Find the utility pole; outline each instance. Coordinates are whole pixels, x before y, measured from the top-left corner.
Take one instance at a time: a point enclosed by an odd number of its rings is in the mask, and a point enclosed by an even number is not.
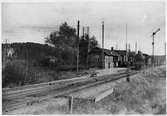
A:
[[[84,33],[85,35],[85,27],[81,28],[83,29],[83,39],[85,37]]]
[[[166,41],[164,44],[165,49],[164,47],[165,51],[165,61],[164,61],[166,65]]]
[[[160,28],[159,28],[154,32],[152,34],[152,67],[154,67],[154,37],[159,30],[160,32]]]
[[[89,57],[90,45],[89,32],[89,25],[87,28],[87,36],[88,42],[87,55],[87,68],[89,68]]]
[[[30,50],[30,45],[29,44],[27,44],[27,49],[26,49],[26,59],[27,61],[26,61],[26,76],[25,77],[24,83],[26,83],[27,81],[29,81],[28,78],[30,78],[28,77],[29,75],[28,75],[29,74],[29,50]],[[31,80],[30,81],[31,81]]]
[[[128,62],[128,52],[127,54],[128,50],[127,39],[127,23],[126,25],[126,62]]]
[[[130,50],[130,44],[129,42],[128,46],[129,52]]]
[[[164,44],[165,54],[165,58],[166,56],[166,41]]]
[[[135,53],[137,53],[137,41],[135,44]]]
[[[89,35],[89,26],[87,26],[87,35]]]
[[[80,21],[78,19],[77,30],[77,71],[78,73],[78,68],[79,66],[78,67],[79,63],[79,26],[80,28],[79,24],[80,26]]]
[[[127,23],[126,25],[126,52],[127,50]]]
[[[129,64],[128,57],[128,53],[129,53],[127,41],[127,23],[126,26],[126,56],[127,70],[126,69],[127,76],[126,81],[129,82],[130,82],[130,77],[129,79],[130,74],[129,76],[130,72]],[[130,43],[129,45],[129,50],[130,48]]]
[[[8,47],[7,42],[8,40],[6,38],[5,42],[6,46],[5,44],[5,60],[7,56],[7,51]]]
[[[102,21],[102,68],[104,68],[104,21]]]
[[[4,53],[3,60],[5,63],[3,64],[5,64],[7,60],[6,61],[7,57],[7,53],[8,45],[7,46],[8,42],[8,39],[5,39],[4,49]]]

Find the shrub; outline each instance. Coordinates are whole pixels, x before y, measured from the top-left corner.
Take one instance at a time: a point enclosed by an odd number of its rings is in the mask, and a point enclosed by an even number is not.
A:
[[[25,69],[23,66],[13,63],[7,63],[5,67],[2,71],[2,86],[5,87],[6,87],[12,84],[13,85],[23,85],[24,83],[24,77],[26,76]]]
[[[49,67],[54,67],[61,63],[61,61],[57,61],[57,58],[48,56],[44,56],[46,57],[41,57],[43,58],[37,59],[34,63],[33,62],[34,66],[38,66]]]
[[[39,60],[39,64],[42,66],[49,66],[50,62],[49,61],[49,57],[45,57]]]

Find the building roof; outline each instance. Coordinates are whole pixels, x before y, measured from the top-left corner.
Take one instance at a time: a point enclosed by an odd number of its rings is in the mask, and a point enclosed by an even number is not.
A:
[[[115,50],[113,51],[120,55],[126,55],[126,50]]]
[[[119,56],[119,54],[117,52],[113,51],[111,51],[114,56]]]
[[[112,53],[112,51],[108,49],[104,49],[104,54],[110,56],[118,56],[118,54],[117,53],[113,51]],[[102,48],[95,47],[97,48],[93,48],[90,52],[90,55],[92,53],[101,54],[102,52]]]
[[[125,56],[127,52],[126,50],[114,50],[104,49],[104,54],[110,56],[117,56],[122,55],[120,56]],[[97,47],[93,49],[90,51],[90,55],[92,53],[98,54],[101,54],[102,52],[102,48],[99,48]],[[132,57],[135,57],[136,55],[137,54],[133,51],[129,51],[131,52],[128,52],[128,55]],[[148,54],[144,54],[143,54],[144,56]],[[149,56],[150,55],[148,55],[148,56]]]
[[[130,51],[132,52],[129,52],[129,56],[135,57],[134,56],[137,54],[133,51]]]
[[[151,57],[151,56],[145,53],[142,54],[146,57]]]

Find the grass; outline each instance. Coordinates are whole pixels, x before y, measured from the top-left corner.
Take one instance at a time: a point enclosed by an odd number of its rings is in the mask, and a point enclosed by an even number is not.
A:
[[[85,70],[81,70],[77,73],[76,71],[61,71],[57,70],[53,67],[47,67],[37,66],[33,66],[33,64],[29,63],[28,66],[26,60],[22,60],[14,59],[12,60],[7,60],[4,62],[3,63],[2,73],[3,81],[3,87],[10,88],[18,86],[21,86],[26,85],[39,83],[52,81],[57,80],[72,78],[76,77],[79,75],[84,75]]]
[[[79,99],[74,99],[73,113],[76,114],[166,114],[166,77],[166,71],[165,67],[160,67],[162,68],[155,69],[153,74],[150,75],[149,71],[148,69],[148,73],[143,73],[133,76],[130,80],[130,82],[126,82],[125,80],[121,80],[114,83],[116,83],[113,94],[110,95],[104,99],[96,103],[93,103],[87,100]],[[42,103],[35,107],[31,108],[26,108],[29,110],[17,110],[12,114],[68,114],[68,102],[66,103],[55,103],[53,99],[52,101],[50,98],[49,102]]]
[[[166,75],[165,70],[165,68],[160,68],[154,71],[156,72],[152,75],[147,76],[149,75],[140,74],[135,76],[131,78],[130,83],[129,83],[125,81],[121,81],[117,82],[116,87],[115,85],[114,93],[106,98],[100,101],[95,104],[91,104],[86,102],[75,102],[76,106],[74,106],[75,110],[74,109],[74,114],[166,114],[166,97],[165,90],[166,92],[165,84],[166,86],[165,79]],[[160,77],[160,78],[157,77],[161,76]]]

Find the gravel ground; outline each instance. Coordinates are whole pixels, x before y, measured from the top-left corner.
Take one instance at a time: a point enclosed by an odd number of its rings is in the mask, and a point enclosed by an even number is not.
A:
[[[121,71],[125,71],[127,69],[125,68],[112,68],[108,69],[103,69],[97,70],[95,71],[99,74],[96,75],[100,76],[113,74]]]
[[[87,100],[83,99],[74,99],[73,112],[75,114],[166,114],[166,68],[167,67],[163,66],[162,67],[155,69],[153,73],[151,75],[151,70],[146,70],[140,74],[136,75],[131,78],[130,82],[127,82],[125,79],[115,82],[116,86],[114,87],[114,91],[111,95],[100,101],[96,103],[93,103]],[[50,99],[41,103],[28,107],[24,107],[20,109],[10,112],[6,113],[9,114],[68,114],[68,100],[64,98],[59,98],[55,99]]]

